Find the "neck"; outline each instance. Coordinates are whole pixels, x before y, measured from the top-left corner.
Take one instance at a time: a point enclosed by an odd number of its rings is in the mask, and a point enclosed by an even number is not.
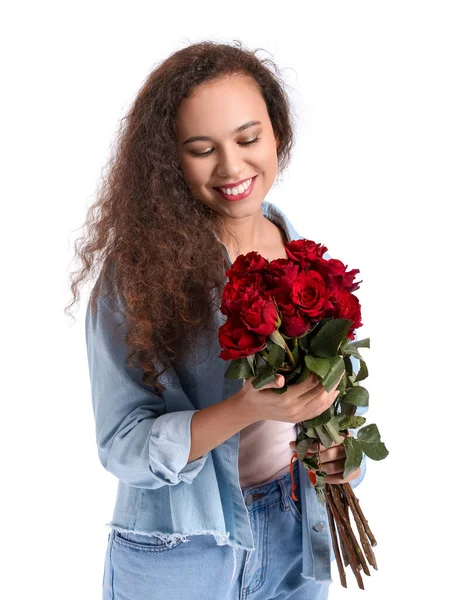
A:
[[[224,219],[224,223],[232,236],[226,236],[223,242],[227,248],[231,249],[233,255],[245,254],[255,248],[262,246],[268,238],[270,232],[268,219],[259,210],[259,213],[247,216],[240,219]]]

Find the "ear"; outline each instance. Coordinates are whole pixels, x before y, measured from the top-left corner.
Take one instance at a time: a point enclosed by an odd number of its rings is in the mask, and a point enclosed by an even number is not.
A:
[[[275,135],[276,145],[277,148],[279,148],[280,142],[279,138]]]

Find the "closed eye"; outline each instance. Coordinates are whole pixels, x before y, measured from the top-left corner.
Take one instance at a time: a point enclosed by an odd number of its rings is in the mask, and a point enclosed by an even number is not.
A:
[[[262,138],[258,137],[257,137],[252,140],[245,142],[238,142],[239,145],[248,146],[254,144],[260,139]],[[205,157],[210,155],[213,151],[213,149],[211,149],[211,150],[205,153],[200,153],[192,151],[191,154],[198,157]]]

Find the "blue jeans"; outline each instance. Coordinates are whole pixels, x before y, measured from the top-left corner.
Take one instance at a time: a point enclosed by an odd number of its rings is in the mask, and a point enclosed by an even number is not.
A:
[[[291,477],[290,472],[266,484],[249,488],[242,488],[243,498],[248,509],[252,529],[255,551],[248,551],[238,547],[234,558],[231,546],[218,546],[213,535],[192,535],[189,542],[178,540],[168,546],[157,537],[121,532],[112,528],[109,537],[104,569],[103,600],[261,600],[327,600],[329,584],[318,584],[315,580],[305,579],[301,576],[302,566],[302,523],[300,503],[291,498]],[[294,493],[299,498],[299,475],[296,461],[293,466],[294,478],[297,488]]]

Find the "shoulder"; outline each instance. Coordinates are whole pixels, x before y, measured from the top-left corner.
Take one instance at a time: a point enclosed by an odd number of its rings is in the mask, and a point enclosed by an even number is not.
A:
[[[115,265],[113,261],[105,262],[95,283],[93,289],[99,301],[103,302],[113,310],[117,312],[123,312],[125,307],[125,303],[121,296],[117,282],[117,279]]]

